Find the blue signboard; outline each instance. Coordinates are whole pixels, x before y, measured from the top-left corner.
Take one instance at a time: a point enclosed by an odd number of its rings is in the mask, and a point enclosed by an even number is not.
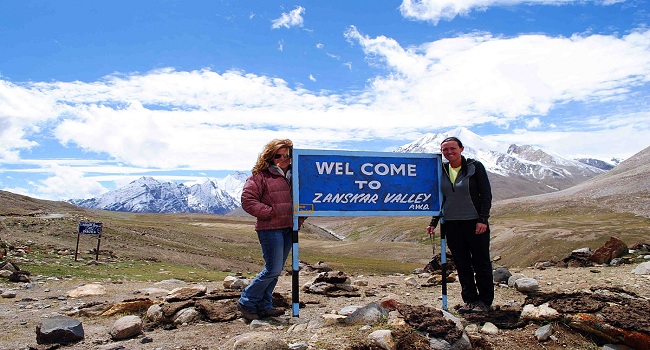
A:
[[[101,234],[102,227],[102,223],[88,222],[80,222],[78,228],[78,233],[81,234],[97,234],[97,235]]]
[[[292,158],[294,214],[298,216],[426,216],[439,215],[442,198],[440,191],[441,158],[440,154],[314,150],[294,149]]]

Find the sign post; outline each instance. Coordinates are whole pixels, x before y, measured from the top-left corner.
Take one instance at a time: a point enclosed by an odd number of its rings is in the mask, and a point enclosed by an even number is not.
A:
[[[320,216],[436,216],[440,214],[442,203],[442,195],[440,191],[440,175],[442,171],[442,159],[440,154],[318,150],[294,149],[292,159],[292,182],[294,217],[294,233],[292,259],[293,278],[292,283],[292,316],[299,316],[298,283],[298,272],[299,268],[297,235],[299,217]]]
[[[101,235],[102,227],[102,223],[88,222],[80,222],[78,228],[78,235],[76,247],[75,252],[75,261],[77,261],[78,251],[80,238],[81,234],[89,234],[94,235],[94,234],[98,235],[98,238],[96,252],[96,260],[97,262],[100,248]]]

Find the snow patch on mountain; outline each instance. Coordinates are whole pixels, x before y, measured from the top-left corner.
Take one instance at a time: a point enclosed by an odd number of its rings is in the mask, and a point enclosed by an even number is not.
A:
[[[428,133],[419,139],[398,148],[395,152],[412,153],[440,153],[440,144],[446,137],[457,137],[463,144],[464,148],[463,155],[467,158],[473,158],[481,161],[489,172],[505,176],[513,176],[517,175],[527,178],[538,180],[548,178],[558,178],[580,176],[590,177],[605,171],[579,161],[566,158],[556,153],[533,146],[509,144],[485,139],[463,127],[459,127],[443,133]]]
[[[115,211],[166,213],[179,213],[183,212],[200,213],[225,214],[241,206],[240,200],[241,192],[244,183],[237,184],[236,179],[244,177],[243,172],[234,175],[229,179],[224,179],[224,185],[220,185],[216,181],[209,179],[201,183],[196,183],[189,186],[173,182],[160,182],[151,177],[142,177],[123,187],[112,190],[97,198],[68,200],[68,202],[82,207]],[[221,187],[228,185],[229,192]]]

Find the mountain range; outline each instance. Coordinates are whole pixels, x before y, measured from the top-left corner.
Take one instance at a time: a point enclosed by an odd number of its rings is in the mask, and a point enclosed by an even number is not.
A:
[[[573,160],[552,152],[530,145],[520,145],[503,143],[485,139],[463,127],[460,127],[443,133],[429,133],[413,142],[398,148],[395,152],[412,153],[434,153],[439,152],[441,142],[447,137],[455,136],[462,141],[464,148],[463,155],[467,158],[473,158],[482,162],[489,174],[494,199],[498,200],[554,192],[571,187],[604,172],[614,166],[601,160],[589,159]]]
[[[494,200],[498,200],[554,192],[571,187],[606,171],[614,166],[601,160],[589,159],[573,160],[533,146],[509,144],[487,140],[465,128],[460,127],[443,133],[428,133],[419,139],[398,148],[394,152],[411,153],[437,153],[442,139],[451,136],[459,137],[464,146],[463,156],[480,160],[488,170],[493,189]],[[112,190],[99,197],[88,199],[73,199],[67,201],[80,207],[117,211],[167,213],[178,213],[183,212],[225,214],[241,207],[240,198],[244,183],[248,175],[242,172],[236,172],[220,180],[207,179],[202,183],[189,186],[173,182],[160,182],[151,177],[142,177],[123,187]]]
[[[142,177],[130,183],[126,186],[112,190],[99,197],[88,199],[78,199],[68,200],[68,202],[81,207],[114,211],[162,213],[202,213],[225,214],[241,207],[240,199],[244,183],[248,175],[241,172],[236,172],[218,180],[207,179],[202,183],[194,184],[189,186],[174,182],[161,182],[151,177]]]

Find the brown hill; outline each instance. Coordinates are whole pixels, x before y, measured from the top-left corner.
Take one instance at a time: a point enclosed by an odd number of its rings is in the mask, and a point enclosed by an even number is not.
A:
[[[650,148],[646,148],[608,172],[570,188],[554,193],[499,201],[494,204],[492,225],[493,229],[492,249],[493,255],[504,256],[504,263],[526,266],[540,260],[561,259],[569,254],[572,250],[585,247],[595,249],[603,245],[610,237],[615,236],[629,245],[648,242],[650,235]]]

